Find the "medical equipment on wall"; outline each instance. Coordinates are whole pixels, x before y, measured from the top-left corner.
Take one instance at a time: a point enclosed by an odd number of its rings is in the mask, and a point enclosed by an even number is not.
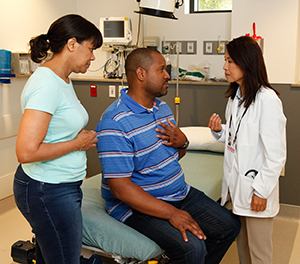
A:
[[[99,70],[103,68],[103,77],[106,78],[117,78],[121,79],[125,78],[125,59],[130,52],[136,48],[135,46],[111,46],[111,53],[110,57],[105,63]]]
[[[7,84],[11,83],[10,78],[11,77],[15,77],[15,75],[13,74],[11,74],[11,51],[10,51],[2,49],[0,51],[0,83]]]
[[[128,53],[139,47],[144,47],[144,22],[142,14],[176,19],[173,14],[175,9],[183,5],[183,0],[168,0],[162,1],[158,0],[136,0],[139,4],[139,11],[134,12],[139,13],[138,22],[137,39],[135,45],[131,45],[132,40],[131,21],[128,17],[104,17],[100,18],[100,30],[103,36],[103,49],[106,49],[111,52],[111,56],[102,68],[104,68],[104,77],[109,78],[122,78],[125,72],[124,67],[122,62],[118,61],[119,58],[125,59]],[[151,48],[158,45],[151,43]],[[142,38],[142,44],[138,43]],[[158,43],[160,41],[153,41]]]
[[[104,66],[103,74],[104,78],[113,78],[118,77],[118,68],[119,70],[120,63],[117,58],[116,54],[112,54],[110,59],[108,59]]]
[[[249,36],[255,40],[256,40],[256,41],[259,45],[263,53],[263,40],[264,40],[261,36],[257,36],[256,33],[256,25],[254,21],[253,23],[253,34],[251,37],[250,33],[247,33],[246,36]]]
[[[177,19],[174,15],[175,8],[179,9],[178,8],[183,5],[184,1],[182,0],[163,0],[165,1],[157,0],[136,0],[139,4],[139,11],[133,11],[139,14],[137,37],[136,45],[132,46],[129,45],[132,39],[132,35],[130,30],[130,37],[127,39],[125,35],[126,31],[125,27],[122,31],[122,26],[117,26],[121,32],[125,32],[123,35],[115,28],[111,28],[109,22],[113,22],[117,19],[112,17],[100,18],[100,30],[103,35],[103,42],[107,47],[107,43],[111,52],[111,58],[107,60],[106,64],[104,66],[104,77],[109,78],[121,78],[125,77],[125,72],[123,63],[119,61],[118,56],[125,60],[129,52],[134,49],[139,47],[140,32],[142,34],[142,38],[144,41],[144,33],[141,29],[143,20],[142,19],[142,15],[158,16],[159,17],[166,18]],[[180,102],[178,77],[177,78],[176,90],[175,105],[175,119],[178,125],[179,119],[179,106]],[[177,77],[179,74],[179,43],[176,43],[177,51]],[[129,18],[121,20],[126,24],[131,27],[131,23]],[[118,34],[122,36],[120,39],[117,38]],[[105,29],[107,25],[107,33]],[[144,42],[142,46],[144,46]]]
[[[106,62],[99,70],[103,68],[103,74],[104,78],[121,78],[125,75],[124,64],[126,52],[132,50],[134,46],[130,46],[132,39],[132,28],[131,19],[127,17],[101,17],[99,27],[102,34],[103,40],[103,48],[111,52],[111,56]]]
[[[179,89],[179,44],[177,41],[176,45],[177,63],[177,75],[176,82],[175,99],[174,98],[175,106],[175,120],[177,124],[178,127],[179,125],[179,108],[180,104]]]
[[[218,53],[225,54],[225,42],[223,41],[221,41],[221,37],[219,34],[218,41],[218,48],[217,49]]]
[[[124,53],[112,53],[111,56],[106,62],[103,68],[103,74],[104,78],[118,78],[122,77],[122,73],[119,72],[120,64],[120,59],[118,58],[118,54],[124,55],[122,54]]]
[[[41,64],[52,56],[52,54],[49,54],[45,60],[41,63],[36,63],[31,60],[30,55],[28,52],[12,52],[4,50],[0,50],[0,83],[10,83],[10,77],[27,77],[31,75]]]
[[[179,124],[179,107],[180,103],[179,90],[179,42],[176,42],[173,46],[169,46],[169,47],[165,45],[165,40],[163,40],[163,48],[162,46],[163,52],[161,53],[165,54],[166,52],[165,60],[166,58],[166,65],[170,67],[170,72],[172,67],[171,65],[170,58],[169,59],[170,50],[168,50],[168,48],[172,49],[176,49],[176,57],[177,61],[176,72],[176,80],[175,99],[174,98],[175,106],[175,120],[178,126]],[[169,73],[170,77],[171,79],[171,75]],[[167,68],[166,70],[168,70]]]
[[[170,76],[171,80],[172,78],[172,74],[171,76],[172,70],[172,68],[170,56],[170,52],[165,50],[164,48],[163,50],[163,55],[165,59],[166,63],[166,70]]]
[[[139,4],[139,11],[134,11],[137,13],[165,18],[173,19],[177,19],[174,15],[175,8],[179,9],[178,8],[183,5],[183,0],[181,2],[181,4],[179,0],[163,0],[165,1],[157,0],[136,0]]]
[[[126,17],[101,17],[100,20],[100,31],[102,32],[103,40],[103,44],[118,45],[128,45],[131,43],[132,39],[132,29],[131,22],[130,18]]]
[[[18,52],[16,53],[12,53],[12,72],[18,77],[24,76],[28,76],[32,73],[31,66],[31,61],[29,53],[26,53]]]
[[[53,54],[49,51],[47,57],[40,63],[36,63],[31,60],[30,55],[29,53],[25,52],[13,52],[11,55],[11,72],[17,77],[27,77],[31,75],[40,65],[51,58]]]

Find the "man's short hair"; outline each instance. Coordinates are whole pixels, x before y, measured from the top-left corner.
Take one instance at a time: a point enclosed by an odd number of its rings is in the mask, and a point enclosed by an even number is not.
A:
[[[152,48],[138,48],[134,50],[126,57],[125,67],[126,75],[130,74],[130,72],[136,72],[137,68],[140,67],[146,70],[148,70],[151,65],[153,64],[154,60],[151,55],[154,53],[162,54],[157,50]]]

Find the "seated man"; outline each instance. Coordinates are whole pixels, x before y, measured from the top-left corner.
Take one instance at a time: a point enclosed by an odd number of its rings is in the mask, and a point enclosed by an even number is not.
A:
[[[106,201],[106,211],[113,217],[140,232],[154,241],[164,250],[173,263],[184,264],[219,263],[240,230],[240,221],[228,210],[209,198],[202,192],[188,185],[185,181],[183,172],[178,160],[185,155],[188,142],[183,132],[176,126],[172,112],[166,103],[156,98],[167,94],[169,76],[166,70],[165,58],[155,49],[140,48],[131,52],[126,59],[125,67],[129,89],[122,91],[121,97],[106,109],[96,129],[98,136],[98,154],[103,169],[102,186],[102,196]]]

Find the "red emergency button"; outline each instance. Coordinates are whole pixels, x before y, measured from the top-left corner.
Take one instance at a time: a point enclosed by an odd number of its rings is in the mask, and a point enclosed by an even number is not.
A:
[[[93,97],[97,97],[97,85],[90,85],[90,96]]]

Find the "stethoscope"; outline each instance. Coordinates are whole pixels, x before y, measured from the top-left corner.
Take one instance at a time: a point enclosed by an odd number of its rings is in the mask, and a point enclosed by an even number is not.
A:
[[[239,121],[235,134],[232,144],[231,141],[231,130],[230,132],[231,128],[232,118],[232,113],[231,115],[229,125],[229,132],[228,141],[228,145],[231,146],[231,144],[234,145],[237,139],[237,134],[238,134],[241,122],[246,113],[248,109],[249,108],[246,108],[243,113]]]

